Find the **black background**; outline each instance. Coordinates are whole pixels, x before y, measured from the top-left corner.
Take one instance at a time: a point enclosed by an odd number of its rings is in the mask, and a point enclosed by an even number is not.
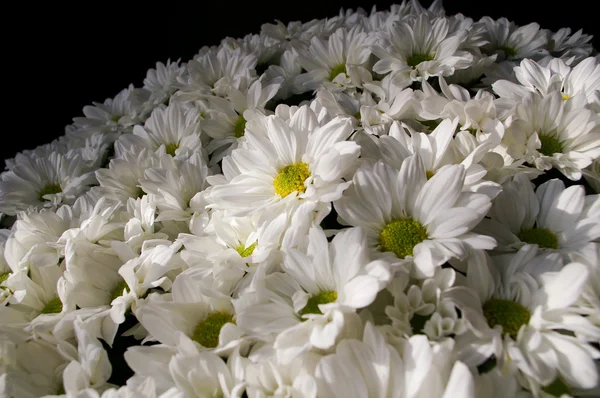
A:
[[[14,157],[16,153],[51,141],[64,133],[64,128],[76,116],[80,116],[83,106],[112,97],[131,83],[140,87],[148,69],[168,59],[187,61],[204,45],[215,45],[224,37],[242,37],[249,33],[259,33],[261,24],[278,19],[285,23],[298,20],[302,21],[335,16],[342,7],[355,9],[360,6],[369,12],[375,4],[378,10],[387,9],[394,1],[357,0],[309,1],[290,0],[273,3],[255,1],[239,3],[229,1],[195,2],[188,3],[177,1],[134,4],[127,3],[89,2],[67,5],[48,2],[40,6],[24,2],[2,9],[3,70],[3,98],[1,159]],[[557,3],[539,0],[527,1],[484,1],[447,0],[443,2],[448,15],[460,12],[476,20],[485,15],[495,18],[504,17],[521,25],[536,21],[543,27],[555,31],[562,27],[570,27],[595,36],[593,42],[595,48],[599,48],[598,18],[591,8],[593,3],[580,0]],[[428,6],[432,0],[425,0],[421,3]]]

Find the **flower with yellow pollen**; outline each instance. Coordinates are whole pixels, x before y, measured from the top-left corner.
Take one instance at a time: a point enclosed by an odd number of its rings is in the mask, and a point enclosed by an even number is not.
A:
[[[469,248],[492,248],[496,244],[492,238],[470,232],[484,217],[491,205],[489,197],[481,193],[464,192],[465,168],[461,165],[443,165],[429,179],[419,152],[404,159],[398,171],[381,161],[371,166],[358,169],[353,180],[353,184],[334,205],[341,218],[348,224],[363,227],[368,233],[368,243],[377,256],[385,259],[395,266],[407,266],[417,278],[432,277],[436,268],[452,258],[463,258]]]
[[[309,107],[290,108],[285,105],[279,105],[276,115],[260,116],[247,123],[245,135],[245,145],[234,149],[231,154],[225,157],[224,164],[230,164],[235,167],[228,167],[224,182],[221,178],[211,189],[208,198],[210,202],[209,206],[217,210],[227,210],[238,216],[254,213],[282,201],[285,206],[293,206],[298,200],[316,202],[330,202],[340,197],[342,193],[351,183],[345,179],[357,164],[360,150],[358,144],[348,140],[353,131],[351,117],[335,117],[324,123],[320,123],[315,112]]]

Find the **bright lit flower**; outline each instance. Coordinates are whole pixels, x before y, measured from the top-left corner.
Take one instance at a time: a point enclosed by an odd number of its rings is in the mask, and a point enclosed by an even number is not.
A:
[[[490,198],[484,194],[464,192],[465,171],[463,165],[445,165],[429,179],[419,153],[408,157],[403,161],[400,170],[396,170],[380,161],[371,166],[359,168],[354,176],[352,185],[334,205],[342,220],[347,224],[363,227],[367,235],[367,246],[379,257],[385,259],[395,266],[406,266],[418,277],[433,277],[436,268],[452,257],[465,258],[467,248],[492,249],[496,241],[491,237],[470,232],[484,217],[491,205]]]

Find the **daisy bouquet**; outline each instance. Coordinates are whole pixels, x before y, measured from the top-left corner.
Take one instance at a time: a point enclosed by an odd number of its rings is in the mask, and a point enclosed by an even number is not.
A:
[[[320,21],[263,24],[259,33],[202,48],[191,60],[155,64],[140,87],[129,86],[113,98],[87,106],[59,139],[8,159],[0,178],[0,394],[4,397],[501,397],[599,396],[600,324],[600,58],[591,45],[591,36],[565,28],[553,33],[534,23],[519,27],[508,20],[447,15],[438,1],[426,9],[416,1],[407,1],[383,11],[349,10]]]

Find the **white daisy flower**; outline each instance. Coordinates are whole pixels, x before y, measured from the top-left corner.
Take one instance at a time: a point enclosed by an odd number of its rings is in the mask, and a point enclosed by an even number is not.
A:
[[[570,27],[566,27],[560,29],[555,32],[548,31],[548,50],[551,55],[555,57],[559,57],[566,60],[574,58],[574,63],[578,63],[583,59],[589,56],[593,51],[593,46],[591,42],[593,37],[592,35],[584,34],[582,29],[581,29],[573,33]]]
[[[320,395],[327,396],[362,397],[408,397],[412,398],[423,397],[476,397],[473,376],[465,364],[454,359],[453,350],[453,340],[448,340],[442,344],[431,346],[425,335],[414,336],[403,342],[399,352],[385,341],[383,337],[368,321],[365,325],[363,340],[345,340],[339,343],[334,354],[327,355],[319,361],[315,374]]]
[[[290,109],[294,113],[288,122],[276,115],[263,117],[263,121],[266,126],[266,134],[256,133],[248,129],[245,136],[247,144],[245,148],[237,148],[224,160],[223,171],[226,182],[220,181],[220,185],[214,185],[208,194],[208,199],[212,208],[247,213],[260,210],[281,202],[292,205],[300,200],[307,200],[317,202],[330,202],[340,197],[342,192],[350,183],[343,180],[350,173],[357,162],[359,154],[359,147],[355,142],[346,141],[353,131],[350,119],[336,118],[327,123],[319,123],[317,116],[308,106]]]
[[[125,134],[115,141],[115,155],[120,159],[126,151],[138,153],[145,148],[160,155],[165,154],[175,157],[187,157],[191,153],[199,151],[202,146],[202,140],[199,130],[199,114],[196,108],[186,109],[185,105],[175,102],[166,106],[160,106],[154,109],[144,125],[135,125],[132,134]]]
[[[125,262],[118,271],[127,285],[118,284],[111,292],[112,299],[110,316],[117,325],[125,322],[125,313],[130,309],[135,312],[137,304],[141,298],[146,297],[154,289],[160,288],[164,291],[169,291],[176,276],[185,265],[181,259],[178,253],[182,246],[181,242],[173,243],[167,240],[154,239],[145,241],[142,247],[141,253],[138,257],[130,248],[124,250],[113,242],[113,247]],[[121,294],[117,295],[120,288]],[[113,292],[115,297],[112,297]]]
[[[132,126],[143,121],[143,102],[136,99],[141,93],[131,85],[128,88],[124,89],[113,98],[106,99],[103,103],[94,103],[83,108],[84,117],[73,117],[74,124],[78,129],[89,133],[94,132],[114,132],[119,133],[131,131]]]
[[[492,199],[500,192],[501,188],[499,184],[484,179],[488,171],[480,163],[493,146],[493,142],[486,141],[474,148],[461,159],[454,156],[454,148],[458,146],[452,139],[457,129],[459,119],[457,117],[452,121],[445,119],[429,134],[412,131],[409,136],[397,121],[393,123],[387,136],[381,136],[377,142],[378,150],[373,154],[369,147],[362,151],[363,157],[373,162],[380,159],[397,170],[401,168],[402,162],[410,155],[418,153],[426,170],[426,175],[429,180],[440,169],[449,165],[461,164],[465,169],[464,191],[483,193],[487,195]],[[457,137],[469,133],[459,131]]]
[[[162,345],[129,347],[123,357],[136,374],[128,380],[127,386],[143,391],[143,395],[125,395],[126,398],[157,396],[163,398],[184,396],[188,397],[237,397],[242,395],[244,386],[242,382],[243,370],[240,363],[242,359],[237,350],[225,361],[213,352],[202,350],[182,339],[181,344],[177,345],[178,349]]]
[[[317,35],[310,40],[310,45],[306,45],[302,42],[296,42],[295,50],[299,53],[298,62],[307,72],[298,76],[297,83],[307,91],[315,90],[322,85],[331,90],[337,90],[356,85],[355,75],[360,74],[359,69],[365,67],[371,53],[367,34],[358,25],[349,29],[339,28],[325,40]]]
[[[394,279],[390,283],[387,288],[389,295],[387,300],[388,304],[384,306],[385,318],[375,322],[382,325],[378,326],[381,332],[390,336],[402,336],[406,338],[416,334],[425,334],[430,341],[439,341],[463,333],[466,329],[454,303],[445,293],[455,284],[456,274],[452,269],[437,268],[433,277],[420,280],[411,280],[406,273],[397,273]],[[383,307],[381,301],[373,306]]]
[[[557,169],[571,180],[579,180],[582,175],[581,170],[590,165],[594,159],[600,156],[600,118],[592,111],[585,109],[568,109],[559,92],[554,91],[543,97],[534,93],[529,93],[523,98],[523,102],[515,107],[514,120],[507,129],[503,141],[509,155],[515,159],[523,159],[540,170]]]
[[[29,262],[51,264],[58,264],[62,253],[58,241],[65,231],[80,224],[71,212],[69,206],[63,206],[56,213],[46,209],[20,213],[12,227],[11,232],[6,241],[4,257],[13,272],[20,270],[26,270]]]
[[[202,131],[212,138],[211,142],[206,146],[207,152],[212,153],[218,150],[218,154],[214,154],[210,164],[215,163],[234,149],[239,139],[244,136],[247,119],[255,113],[264,114],[269,114],[265,107],[268,101],[272,99],[278,91],[283,78],[278,78],[266,83],[260,79],[253,82],[246,92],[231,88],[225,98],[210,96],[206,98],[210,108],[205,112],[205,118],[202,123]]]
[[[472,63],[473,57],[469,52],[459,50],[460,43],[467,37],[467,31],[462,31],[449,32],[448,19],[442,17],[433,19],[425,14],[419,14],[394,23],[391,28],[378,32],[378,41],[371,51],[380,59],[373,65],[373,71],[380,74],[397,73],[409,76],[411,80],[416,81],[426,80],[431,76],[444,76],[451,75],[455,70],[466,68]]]
[[[217,355],[228,356],[236,346],[243,342],[242,333],[236,323],[237,316],[230,297],[220,292],[203,287],[203,275],[194,267],[179,274],[173,283],[171,294],[152,293],[146,298],[138,301],[134,313],[140,323],[149,333],[149,338],[172,347],[177,347],[182,344],[195,345],[200,349],[214,351]]]
[[[483,218],[491,206],[490,197],[484,194],[463,191],[466,171],[462,165],[447,165],[441,168],[428,181],[423,163],[419,154],[414,154],[404,160],[398,171],[380,161],[371,166],[359,168],[353,178],[352,185],[334,205],[340,217],[346,224],[363,227],[367,234],[367,245],[373,253],[395,266],[406,265],[415,276],[420,278],[433,276],[436,268],[452,257],[465,258],[467,248],[492,249],[496,241],[490,237],[470,232]]]
[[[544,96],[558,90],[567,108],[582,108],[588,105],[593,106],[598,106],[598,98],[594,95],[600,88],[600,66],[594,57],[588,57],[573,67],[568,66],[562,59],[548,57],[538,62],[528,59],[522,60],[519,66],[514,68],[516,77],[520,84],[505,80],[498,80],[491,86],[495,93],[501,97],[521,101],[527,92],[536,92]]]
[[[234,39],[230,37],[226,38],[221,41],[221,45],[228,48],[232,51],[238,48],[241,48],[243,53],[248,54],[253,54],[257,56],[256,73],[259,78],[271,63],[277,62],[278,55],[281,53],[281,47],[279,41],[262,34],[249,34],[239,39]]]
[[[3,371],[4,383],[0,383],[0,394],[5,397],[12,397],[35,398],[43,396],[50,396],[61,395],[65,392],[62,380],[63,371],[69,362],[62,354],[56,346],[42,339],[33,339],[17,343],[11,342],[9,355],[12,360],[7,367],[0,366]]]
[[[448,85],[444,79],[440,77],[439,82],[443,95],[434,94],[424,98],[421,102],[420,116],[429,120],[450,119],[459,118],[457,131],[466,131],[474,135],[479,143],[488,141],[495,146],[499,144],[504,134],[505,128],[500,118],[499,110],[497,110],[494,96],[487,91],[481,90],[472,98],[466,89],[453,84]]]
[[[525,58],[539,59],[543,55],[547,54],[546,46],[548,38],[537,23],[532,23],[522,26],[518,26],[513,22],[508,21],[505,17],[495,20],[488,16],[484,16],[478,23],[484,25],[485,39],[489,42],[480,49],[487,55],[498,54],[497,61],[512,60],[517,60]]]
[[[140,186],[140,181],[144,176],[145,169],[160,167],[159,156],[154,153],[150,150],[143,148],[139,152],[127,151],[123,152],[118,158],[111,159],[107,168],[99,169],[95,171],[96,177],[100,185],[91,188],[91,191],[95,191],[102,196],[116,199],[124,203],[130,198],[140,198],[147,194]]]
[[[292,248],[286,249],[282,267],[285,273],[276,272],[264,277],[263,287],[234,300],[239,327],[251,336],[262,340],[273,341],[279,360],[288,364],[295,355],[315,349],[329,349],[334,345],[348,322],[353,322],[351,317],[345,316],[344,313],[351,313],[370,304],[391,277],[386,264],[380,261],[370,261],[364,246],[364,234],[360,228],[347,229],[340,232],[328,243],[323,230],[318,227],[312,227],[309,232],[309,241],[306,253]]]
[[[295,51],[289,50],[285,50],[281,56],[278,65],[271,65],[264,71],[265,82],[269,82],[283,79],[280,87],[273,99],[276,101],[283,101],[293,96],[294,95],[301,94],[306,91],[297,81],[299,76],[302,72],[302,68],[298,61],[298,55]]]
[[[284,364],[278,361],[272,346],[262,346],[258,343],[249,354],[244,369],[245,374],[244,381],[246,388],[246,392],[250,398],[285,396],[295,396],[313,398],[317,398],[317,385],[314,377],[315,373],[315,367],[320,356],[311,352],[295,357],[290,364]]]
[[[177,159],[170,156],[162,156],[159,162],[160,167],[145,169],[144,178],[139,180],[141,189],[150,195],[149,202],[155,205],[158,211],[157,221],[170,220],[188,222],[193,214],[192,208],[192,201],[201,199],[195,196],[202,196],[204,191],[208,186],[207,177],[212,173],[201,153],[196,152],[186,159]]]
[[[107,382],[113,370],[106,351],[98,339],[93,336],[85,327],[81,319],[75,319],[74,324],[74,328],[77,341],[77,347],[68,347],[74,352],[70,355],[77,354],[64,369],[62,373],[63,384],[62,384],[65,394],[76,396],[80,393],[85,393],[87,389],[91,395],[93,391],[97,394],[113,386]],[[63,344],[59,344],[59,349],[67,351]]]
[[[4,286],[13,293],[7,306],[0,307],[0,316],[3,320],[0,330],[24,330],[29,334],[42,335],[53,328],[67,312],[75,311],[75,303],[67,303],[67,287],[65,283],[58,283],[64,271],[64,265],[49,264],[39,265],[30,263],[28,271],[15,272],[4,281]]]
[[[578,313],[572,306],[579,297],[589,275],[587,267],[580,263],[569,263],[563,267],[559,255],[545,255],[539,258],[536,246],[527,244],[515,254],[500,255],[490,258],[481,252],[470,258],[467,267],[466,285],[476,294],[465,295],[461,300],[461,310],[471,331],[456,337],[461,357],[467,364],[493,368],[494,363],[505,372],[517,369],[534,380],[542,387],[548,387],[557,380],[562,380],[566,385],[584,389],[594,388],[599,383],[593,360],[600,359],[600,352],[589,343],[600,341],[600,329]],[[492,363],[488,366],[483,364],[487,359]]]
[[[194,101],[200,99],[204,96],[214,94],[224,96],[231,87],[241,90],[246,89],[256,77],[255,69],[257,62],[257,58],[255,54],[243,52],[241,48],[231,50],[225,47],[213,48],[204,47],[199,54],[187,63],[187,73],[178,78],[179,84],[179,91],[173,96],[176,101]]]
[[[582,185],[574,185],[566,188],[560,179],[552,179],[542,184],[534,191],[534,186],[525,175],[517,175],[513,181],[506,184],[495,200],[486,219],[479,224],[476,230],[494,237],[498,244],[496,251],[514,251],[526,244],[536,244],[544,251],[560,253],[566,262],[570,253],[579,253],[584,255],[589,248],[597,245],[596,241],[600,236],[600,195],[586,195]]]
[[[143,82],[143,88],[150,92],[150,97],[148,100],[148,104],[152,104],[152,108],[160,104],[168,105],[165,102],[170,100],[170,98],[177,90],[178,79],[185,73],[185,64],[180,65],[179,60],[172,62],[168,59],[165,65],[161,62],[156,62],[156,68],[149,69]]]
[[[66,156],[53,151],[47,158],[41,158],[36,156],[20,157],[12,169],[1,174],[0,187],[0,211],[9,215],[16,215],[18,211],[27,210],[31,207],[36,208],[50,208],[54,209],[63,204],[71,204],[95,182],[94,170],[87,165],[78,154]]]

